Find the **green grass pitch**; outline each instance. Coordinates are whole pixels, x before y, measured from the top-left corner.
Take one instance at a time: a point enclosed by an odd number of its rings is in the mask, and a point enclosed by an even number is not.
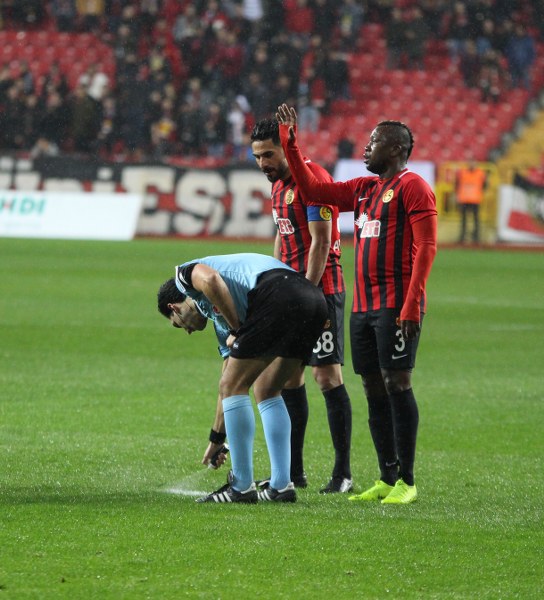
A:
[[[156,291],[178,263],[207,254],[247,251],[272,252],[272,242],[148,240],[120,243],[0,239],[0,598],[200,599],[292,598],[363,599],[541,598],[544,569],[542,520],[544,432],[544,253],[525,251],[440,249],[428,285],[429,302],[413,385],[421,410],[416,474],[420,498],[411,506],[352,505],[344,495],[320,496],[316,491],[330,476],[332,452],[324,404],[309,371],[307,377],[311,414],[307,433],[306,462],[310,485],[293,505],[197,505],[191,492],[211,491],[225,482],[226,470],[210,471],[199,465],[213,416],[220,366],[212,329],[190,336],[171,328],[156,310]],[[377,475],[361,384],[351,371],[349,348],[344,374],[353,405],[353,475],[357,491],[371,484]],[[268,462],[258,417],[255,453],[256,477],[268,474]],[[349,239],[344,243],[344,270],[351,290],[353,255]]]

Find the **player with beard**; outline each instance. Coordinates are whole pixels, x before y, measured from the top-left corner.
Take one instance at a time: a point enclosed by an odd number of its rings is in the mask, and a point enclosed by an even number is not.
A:
[[[319,492],[324,493],[348,492],[352,490],[350,458],[352,415],[350,398],[344,386],[341,366],[344,360],[344,322],[345,288],[340,260],[341,255],[337,208],[326,206],[310,206],[303,200],[292,176],[280,142],[278,122],[274,119],[263,119],[256,124],[251,135],[252,152],[260,169],[272,184],[271,198],[274,221],[277,227],[274,249],[274,256],[300,273],[323,290],[329,309],[329,320],[314,349],[310,363],[314,378],[325,398],[330,432],[335,452],[335,461],[330,480]],[[306,487],[307,481],[303,463],[303,447],[308,415],[308,403],[303,367],[287,383],[282,392],[292,423],[291,448],[291,477],[296,486]],[[308,167],[319,181],[332,181],[331,175],[322,167],[308,160]]]
[[[284,104],[277,109],[282,145],[293,176],[302,197],[311,199],[311,204],[327,203],[344,211],[354,211],[355,278],[353,308],[350,323],[350,334],[354,371],[361,376],[368,403],[370,432],[378,458],[380,477],[373,486],[349,500],[372,501],[380,500],[384,504],[407,504],[417,499],[417,491],[414,479],[414,466],[419,414],[411,380],[425,307],[425,285],[436,253],[437,227],[436,200],[430,186],[418,175],[405,167],[413,147],[413,136],[406,124],[396,121],[382,121],[375,127],[365,148],[364,160],[368,170],[376,175],[333,183],[320,181],[307,166],[296,143],[296,111]]]

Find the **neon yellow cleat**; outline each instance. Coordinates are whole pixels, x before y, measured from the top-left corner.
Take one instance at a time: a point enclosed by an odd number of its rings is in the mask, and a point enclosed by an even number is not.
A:
[[[387,497],[394,488],[394,487],[378,479],[372,487],[360,494],[350,496],[347,500],[354,501],[375,501],[383,499]]]
[[[400,478],[396,483],[394,489],[380,502],[383,504],[408,504],[415,501],[417,498],[417,489],[415,485],[409,486]]]

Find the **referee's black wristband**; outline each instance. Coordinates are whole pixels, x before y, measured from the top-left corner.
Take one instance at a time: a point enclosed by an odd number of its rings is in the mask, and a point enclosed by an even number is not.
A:
[[[215,444],[222,444],[225,442],[226,438],[226,433],[214,431],[212,427],[211,432],[210,430],[209,441]]]
[[[238,330],[233,329],[229,329],[229,334],[235,337],[238,335]]]

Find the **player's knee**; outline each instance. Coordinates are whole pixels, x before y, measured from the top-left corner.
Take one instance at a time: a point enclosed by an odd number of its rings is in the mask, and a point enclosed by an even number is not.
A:
[[[384,380],[380,371],[375,373],[367,374],[361,376],[362,381],[365,394],[367,398],[380,397],[384,397],[387,393],[387,389],[386,391]]]
[[[388,394],[392,394],[399,393],[411,388],[411,372],[403,370],[385,370],[382,372],[383,376],[383,380]]]
[[[324,367],[313,367],[313,373],[314,379],[322,392],[331,390],[343,384],[342,374],[340,365],[331,365]]]

